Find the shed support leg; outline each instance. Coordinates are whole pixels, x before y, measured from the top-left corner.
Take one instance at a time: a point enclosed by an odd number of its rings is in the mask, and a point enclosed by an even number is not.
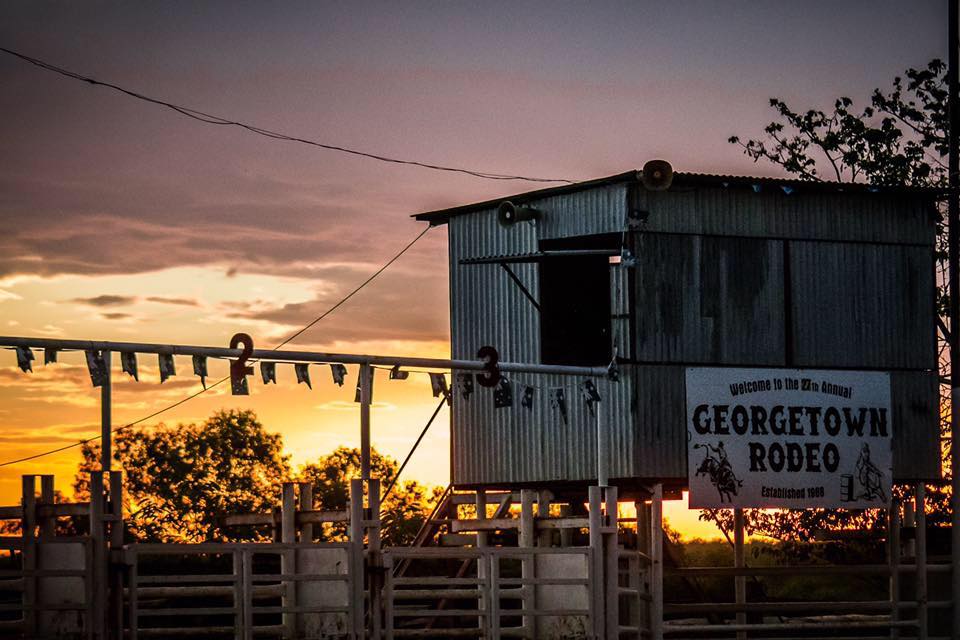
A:
[[[532,548],[535,543],[535,522],[533,506],[535,495],[533,490],[521,490],[521,517],[519,535],[519,547],[524,548]],[[536,585],[527,583],[520,588],[523,595],[523,609],[536,610]],[[536,558],[532,554],[523,556],[521,563],[522,579],[531,581],[536,575]],[[537,616],[528,615],[523,617],[522,625],[527,638],[537,638]]]
[[[652,596],[651,605],[651,640],[663,640],[663,610],[664,604],[663,581],[663,530],[662,526],[663,484],[655,484],[651,504],[651,567],[650,576]]]
[[[737,507],[734,511],[734,564],[736,569],[743,569],[745,566],[744,551],[744,514],[743,509]],[[746,577],[738,574],[735,578],[735,597],[738,608],[744,606],[746,602]],[[738,625],[742,625],[746,623],[746,613],[739,608],[736,614],[736,621]],[[737,640],[746,640],[747,636],[746,631],[737,631]]]

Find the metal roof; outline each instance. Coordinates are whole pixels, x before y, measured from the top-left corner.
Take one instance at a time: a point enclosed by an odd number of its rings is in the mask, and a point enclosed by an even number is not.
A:
[[[933,199],[941,197],[947,193],[945,189],[929,187],[885,186],[860,183],[846,183],[826,181],[812,181],[780,178],[676,172],[669,190],[680,190],[699,187],[751,189],[757,191],[775,189],[788,194],[800,192],[863,193],[874,193],[890,195],[905,195]],[[631,170],[626,172],[602,178],[515,194],[485,201],[416,214],[411,216],[417,220],[429,222],[433,226],[444,224],[452,217],[494,208],[507,199],[518,204],[546,197],[567,194],[619,183],[641,183],[642,170]]]

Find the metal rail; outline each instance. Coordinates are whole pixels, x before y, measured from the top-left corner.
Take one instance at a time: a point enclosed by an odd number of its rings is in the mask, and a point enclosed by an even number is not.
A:
[[[108,351],[163,354],[231,359],[240,357],[243,350],[219,347],[167,344],[77,340],[0,336],[0,347],[23,347],[64,351]],[[480,360],[446,359],[387,356],[302,351],[255,349],[249,359],[279,362],[294,362],[392,366],[469,371],[484,371],[487,364]],[[614,370],[610,367],[597,367],[498,362],[497,366],[502,372],[555,374],[594,377],[610,377]]]

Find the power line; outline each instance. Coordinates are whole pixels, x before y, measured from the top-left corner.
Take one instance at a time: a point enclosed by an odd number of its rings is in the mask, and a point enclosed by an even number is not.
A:
[[[388,261],[362,283],[319,316],[277,345],[271,349],[275,351],[292,341],[345,303],[377,277],[403,255],[432,228],[428,226]],[[228,380],[227,376],[197,392],[185,397],[174,403],[134,421],[113,429],[110,433],[116,433],[137,425],[184,404]],[[36,459],[71,449],[101,439],[101,434],[93,437],[51,450],[17,459],[0,463],[0,468]]]
[[[250,124],[207,113],[193,108],[175,104],[161,99],[147,96],[112,83],[92,78],[0,46],[0,51],[46,70],[94,85],[106,87],[140,100],[170,109],[184,116],[209,124],[231,126],[241,128],[255,134],[270,138],[309,145],[332,151],[354,155],[388,163],[408,165],[439,171],[460,173],[483,179],[510,181],[522,181],[546,183],[574,183],[566,179],[552,179],[487,172],[464,168],[433,164],[414,160],[401,159],[289,135]]]

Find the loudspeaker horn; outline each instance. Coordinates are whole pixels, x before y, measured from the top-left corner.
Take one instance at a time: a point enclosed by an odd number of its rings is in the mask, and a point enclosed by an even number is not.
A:
[[[650,160],[644,164],[642,169],[641,182],[647,190],[654,191],[660,191],[667,190],[672,183],[674,172],[670,163],[664,160]]]
[[[509,201],[504,201],[499,206],[497,210],[497,218],[500,225],[506,229],[521,221],[538,220],[540,217],[540,211],[534,208],[516,205]]]

